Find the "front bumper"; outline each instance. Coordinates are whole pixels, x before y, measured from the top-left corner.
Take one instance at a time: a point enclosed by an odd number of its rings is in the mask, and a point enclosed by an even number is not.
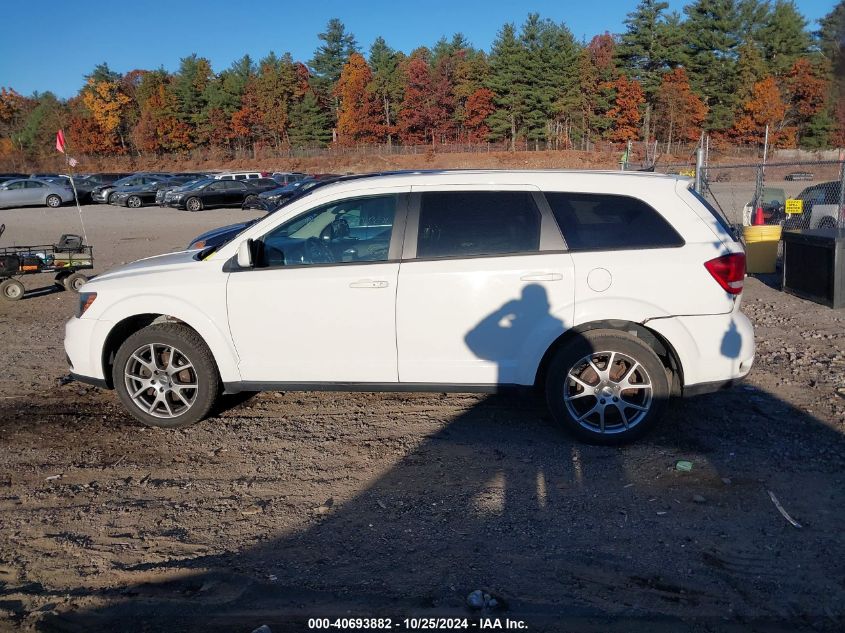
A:
[[[64,344],[70,371],[75,379],[93,384],[106,384],[109,380],[104,374],[102,352],[106,339],[114,324],[108,321],[73,317],[66,322]]]

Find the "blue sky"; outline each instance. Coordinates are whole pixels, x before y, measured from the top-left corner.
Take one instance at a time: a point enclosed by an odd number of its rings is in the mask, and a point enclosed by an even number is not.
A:
[[[637,5],[634,0],[561,1],[547,0],[520,3],[497,0],[423,0],[409,3],[401,0],[321,0],[317,2],[295,2],[235,0],[205,0],[201,2],[182,0],[89,0],[85,2],[43,0],[35,5],[22,2],[4,2],[0,43],[0,86],[12,87],[22,94],[51,90],[61,97],[73,96],[96,64],[105,61],[116,71],[125,72],[135,68],[175,70],[179,59],[194,52],[211,60],[215,70],[221,70],[246,53],[257,59],[272,50],[280,54],[288,51],[297,59],[308,62],[319,43],[317,36],[333,16],[341,19],[366,53],[374,38],[381,34],[392,47],[408,52],[419,45],[431,45],[441,36],[461,31],[474,46],[487,50],[504,22],[522,23],[528,13],[534,11],[557,22],[565,22],[579,40],[605,31],[622,32],[625,16]],[[802,0],[796,3],[815,29],[816,21],[832,9],[834,0]],[[681,11],[684,1],[669,0],[672,10]]]

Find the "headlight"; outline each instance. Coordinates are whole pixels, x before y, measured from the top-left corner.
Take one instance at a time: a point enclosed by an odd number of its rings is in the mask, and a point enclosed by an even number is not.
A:
[[[78,306],[77,317],[81,317],[93,303],[97,296],[97,293],[93,292],[84,293],[84,292],[79,294],[79,302]]]

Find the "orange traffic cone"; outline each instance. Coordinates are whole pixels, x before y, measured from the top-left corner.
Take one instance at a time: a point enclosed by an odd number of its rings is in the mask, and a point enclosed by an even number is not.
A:
[[[762,206],[758,206],[755,211],[752,223],[754,226],[761,225],[765,224]]]

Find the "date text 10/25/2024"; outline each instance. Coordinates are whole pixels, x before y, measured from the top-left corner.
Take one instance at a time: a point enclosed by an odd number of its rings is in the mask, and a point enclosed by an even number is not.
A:
[[[391,618],[309,618],[307,627],[312,630],[328,629],[343,630],[354,630],[358,629],[373,630],[458,630],[462,629],[493,630],[527,630],[528,626],[525,621],[516,619],[490,617],[473,620],[466,618],[407,618],[395,620]]]

